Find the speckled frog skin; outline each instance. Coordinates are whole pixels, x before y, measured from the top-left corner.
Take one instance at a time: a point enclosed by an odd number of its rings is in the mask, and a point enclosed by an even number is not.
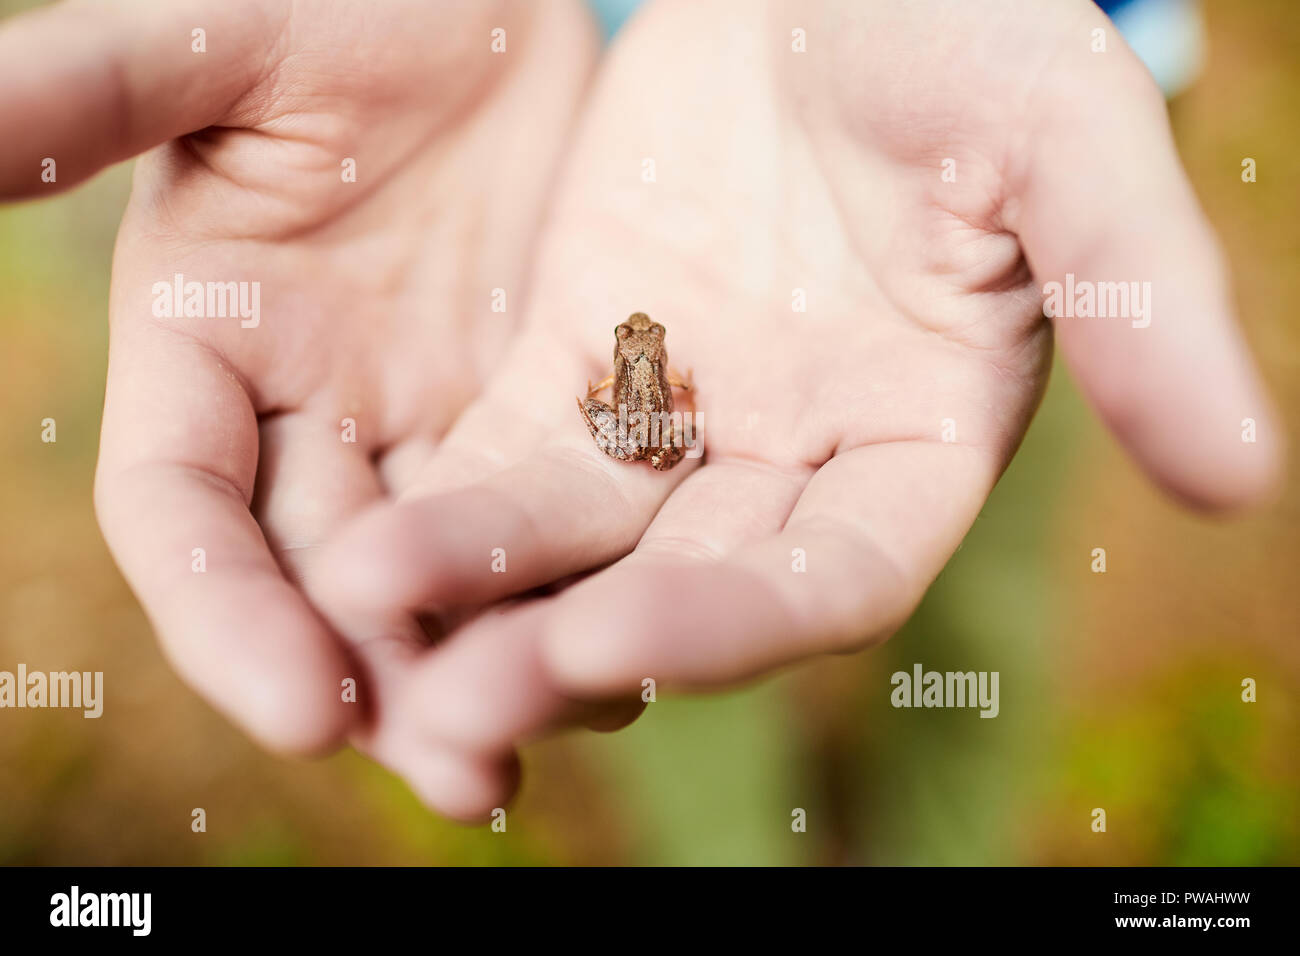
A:
[[[673,408],[672,384],[689,389],[689,384],[671,379],[668,370],[668,357],[664,346],[665,328],[643,313],[635,313],[615,328],[614,370],[612,376],[588,389],[587,398],[577,400],[580,411],[598,447],[613,458],[626,461],[647,461],[657,470],[670,470],[685,456],[676,424],[671,419]],[[607,404],[594,397],[600,390],[609,385],[613,387],[613,404]],[[620,430],[620,406],[625,409],[624,427]]]

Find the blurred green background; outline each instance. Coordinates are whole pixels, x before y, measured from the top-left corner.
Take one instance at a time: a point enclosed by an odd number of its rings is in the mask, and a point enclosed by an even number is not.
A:
[[[160,657],[143,615],[108,556],[92,516],[91,489],[105,372],[107,291],[113,235],[129,190],[129,168],[117,167],[67,196],[0,210],[0,447],[5,459],[0,486],[0,669],[106,671],[106,717],[88,721],[76,710],[0,710],[0,863],[80,864],[615,863],[682,864],[1300,864],[1300,601],[1300,490],[1293,478],[1281,503],[1241,521],[1213,521],[1180,512],[1146,483],[1091,416],[1060,367],[1024,446],[962,547],[905,630],[876,652],[817,661],[759,686],[716,697],[659,699],[632,728],[612,736],[573,734],[525,750],[525,786],[504,834],[446,823],[425,812],[398,780],[350,752],[319,762],[265,756],[184,687]],[[1293,306],[1300,298],[1300,11],[1292,0],[1208,2],[1209,63],[1199,82],[1171,106],[1182,156],[1230,257],[1245,330],[1287,418],[1291,447],[1300,446],[1300,336]],[[892,710],[888,675],[919,661],[928,669],[1001,671],[1001,716],[988,721],[967,710]],[[1090,573],[1091,548],[1107,548],[1108,573]],[[190,832],[191,808],[207,809],[208,832]],[[1240,182],[1244,156],[1258,160],[1258,183]],[[57,419],[58,443],[41,443],[41,419]],[[1242,678],[1258,681],[1258,703],[1240,702]],[[1108,832],[1091,832],[1091,808],[1106,808]],[[808,832],[791,832],[792,808],[808,810]],[[0,15],[35,4],[0,0]]]

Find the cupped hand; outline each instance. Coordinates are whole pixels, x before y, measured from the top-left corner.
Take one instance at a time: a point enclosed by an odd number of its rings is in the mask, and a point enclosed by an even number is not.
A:
[[[601,71],[541,245],[525,324],[482,395],[469,406],[398,503],[373,509],[327,547],[311,589],[329,616],[356,639],[371,637],[376,619],[400,628],[431,612],[460,627],[381,692],[402,701],[408,752],[449,746],[477,759],[507,751],[522,738],[577,721],[617,726],[636,715],[642,686],[724,686],[814,654],[857,649],[888,636],[911,612],[969,528],[1023,436],[1046,384],[1054,333],[1083,391],[1110,428],[1159,485],[1196,506],[1229,507],[1259,498],[1276,482],[1280,455],[1273,415],[1235,328],[1221,257],[1177,159],[1159,92],[1107,19],[1089,2],[748,3],[658,0],[623,31]],[[692,369],[707,456],[664,473],[601,455],[575,410],[573,398],[609,372],[614,325],[636,310],[664,323],[673,364]],[[1111,318],[1044,318],[1044,286],[1072,272],[1078,281],[1151,283],[1150,310]],[[1257,420],[1259,442],[1241,442],[1241,419]]]
[[[348,677],[361,683],[403,663],[423,641],[417,629],[351,649],[320,618],[298,587],[324,538],[349,514],[401,485],[479,389],[523,304],[525,267],[554,168],[596,54],[596,36],[580,4],[390,3],[184,0],[180,2],[68,3],[17,18],[0,30],[0,127],[11,146],[0,157],[0,197],[32,196],[74,184],[110,163],[142,152],[115,253],[111,306],[111,352],[96,491],[97,510],[107,541],[181,674],[229,716],[274,748],[316,750],[339,742],[365,710],[343,700]],[[179,274],[185,282],[246,284],[243,314],[196,317],[165,293]],[[427,772],[473,782],[475,770],[453,755]],[[42,182],[43,157],[55,159],[56,183]],[[382,739],[365,743],[386,760]]]

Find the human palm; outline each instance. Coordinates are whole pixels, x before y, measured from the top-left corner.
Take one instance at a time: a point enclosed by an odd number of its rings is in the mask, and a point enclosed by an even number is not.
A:
[[[595,55],[594,32],[578,4],[549,4],[546,12],[505,3],[457,8],[442,4],[188,0],[180,4],[60,5],[14,20],[0,34],[5,93],[0,123],[57,159],[58,187],[83,179],[104,165],[162,143],[139,160],[114,262],[110,364],[95,504],[107,539],[178,670],[220,708],[273,747],[313,750],[337,743],[361,714],[342,698],[346,678],[362,682],[395,660],[389,647],[346,647],[310,606],[297,585],[321,542],[348,515],[401,483],[477,390],[523,301],[526,260],[566,131]],[[257,284],[261,316],[189,318],[156,308],[155,282],[169,285],[177,273],[186,281]],[[40,183],[40,160],[14,149],[0,161],[0,192],[13,197],[56,187]]]
[[[505,800],[517,781],[513,749],[522,738],[575,721],[614,728],[638,713],[643,682],[713,687],[816,653],[859,647],[899,625],[957,545],[1023,435],[1043,387],[1054,333],[1095,406],[1158,481],[1193,503],[1225,506],[1257,497],[1277,474],[1276,430],[1235,332],[1215,245],[1181,173],[1153,85],[1091,3],[652,3],[617,41],[590,99],[530,268],[535,224],[593,53],[585,20],[571,7],[236,3],[57,8],[0,31],[6,91],[0,128],[27,131],[59,160],[61,186],[159,142],[141,162],[115,260],[112,350],[96,501],[106,536],[180,671],[222,709],[271,745],[312,750],[351,736],[445,813],[473,818]],[[664,323],[673,363],[692,373],[706,456],[662,473],[601,455],[573,406],[573,396],[608,373],[614,325],[639,310]],[[1040,287],[1070,271],[1082,279],[1152,282],[1154,321],[1043,320]],[[193,280],[260,282],[262,322],[154,317],[152,288],[179,272]],[[0,193],[34,194],[39,156],[0,155]],[[360,680],[361,707],[339,701],[347,677]],[[493,27],[506,28],[508,54],[488,54]],[[1240,418],[1257,420],[1260,442],[1239,442]],[[193,27],[207,30],[208,54],[190,52]],[[95,30],[73,29],[72,11],[101,18]],[[507,290],[508,312],[491,312],[493,289]],[[1107,53],[1092,53],[1095,29],[1109,31]],[[339,176],[347,158],[356,159],[357,182]],[[320,545],[370,502],[371,512]]]
[[[631,24],[610,55],[589,103],[540,246],[525,324],[480,398],[468,407],[397,504],[375,509],[332,542],[309,589],[339,628],[362,641],[434,613],[452,636],[377,690],[393,703],[392,750],[408,768],[432,745],[481,761],[451,812],[485,812],[510,791],[512,775],[483,769],[525,737],[578,720],[615,727],[636,714],[642,682],[709,687],[742,680],[813,653],[851,649],[885,637],[905,619],[962,538],[1023,436],[1046,382],[1054,328],[1043,316],[1042,284],[1072,271],[1081,279],[1152,282],[1155,311],[1147,328],[1124,319],[1060,320],[1054,329],[1083,388],[1131,451],[1175,494],[1204,505],[1229,505],[1257,496],[1276,474],[1276,447],[1241,444],[1240,418],[1270,419],[1233,327],[1214,244],[1178,166],[1156,89],[1112,31],[1107,54],[1091,53],[1092,30],[1110,25],[1091,4],[659,4]],[[608,373],[614,325],[639,310],[664,324],[674,365],[692,370],[707,456],[663,474],[601,455],[573,407],[573,396]],[[806,31],[808,53],[791,49],[794,28]]]

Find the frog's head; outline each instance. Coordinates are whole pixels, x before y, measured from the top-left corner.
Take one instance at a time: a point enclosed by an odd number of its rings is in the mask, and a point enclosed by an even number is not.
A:
[[[648,315],[639,312],[631,315],[627,320],[616,327],[616,355],[621,355],[626,361],[634,363],[643,357],[658,361],[662,358],[665,332],[664,326],[650,319]]]

